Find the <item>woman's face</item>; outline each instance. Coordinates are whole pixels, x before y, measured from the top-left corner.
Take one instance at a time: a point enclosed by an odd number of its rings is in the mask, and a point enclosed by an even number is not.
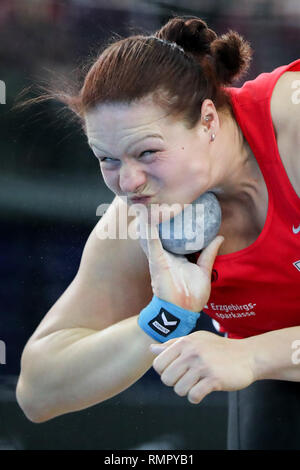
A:
[[[99,105],[86,114],[86,129],[89,144],[100,163],[101,171],[106,185],[118,196],[127,197],[129,204],[135,203],[134,197],[141,196],[151,196],[147,201],[140,200],[148,206],[151,204],[189,204],[213,185],[208,131],[200,124],[191,130],[187,129],[183,122],[172,116],[168,116],[162,108],[154,104],[150,97],[129,105],[121,103]]]

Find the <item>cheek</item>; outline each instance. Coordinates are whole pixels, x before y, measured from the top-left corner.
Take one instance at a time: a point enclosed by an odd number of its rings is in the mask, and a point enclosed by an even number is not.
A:
[[[189,158],[186,159],[185,164],[186,171],[188,174],[201,175],[207,172],[207,163],[208,161],[205,155],[201,154],[199,152]]]
[[[167,170],[165,172],[165,177],[172,186],[176,186],[180,182],[184,182],[188,184],[193,184],[193,181],[199,180],[199,175],[204,173],[205,171],[204,167],[200,163],[198,159],[187,159],[182,160],[178,161],[172,165],[169,165]]]
[[[198,197],[202,193],[206,191],[209,180],[210,182],[209,173],[209,169],[207,159],[199,155],[194,156],[190,155],[183,159],[177,160],[174,164],[170,165],[164,170],[165,196],[166,202],[181,202],[188,203]]]
[[[101,172],[105,185],[110,189],[114,191],[117,186],[117,174],[115,174],[112,172],[108,172],[101,170]]]

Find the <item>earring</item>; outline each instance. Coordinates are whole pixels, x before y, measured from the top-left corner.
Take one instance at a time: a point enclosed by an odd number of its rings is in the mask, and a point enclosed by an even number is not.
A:
[[[207,122],[208,122],[210,118],[208,117],[210,116],[205,116],[204,120]]]
[[[212,133],[211,138],[211,139],[209,140],[214,141],[216,136],[215,133]]]

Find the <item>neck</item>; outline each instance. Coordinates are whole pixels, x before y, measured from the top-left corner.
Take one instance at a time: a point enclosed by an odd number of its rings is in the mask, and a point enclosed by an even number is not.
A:
[[[245,203],[253,200],[261,187],[263,179],[260,169],[251,149],[243,135],[241,130],[233,116],[229,113],[221,116],[220,131],[219,148],[216,148],[216,157],[218,161],[217,165],[220,170],[219,183],[212,190],[217,194],[220,201],[227,202],[240,202]]]

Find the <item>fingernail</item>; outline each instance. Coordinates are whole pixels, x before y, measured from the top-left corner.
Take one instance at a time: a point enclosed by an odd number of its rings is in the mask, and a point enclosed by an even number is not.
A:
[[[162,345],[151,344],[150,347],[151,351],[155,354],[159,354],[164,350],[164,346]]]

